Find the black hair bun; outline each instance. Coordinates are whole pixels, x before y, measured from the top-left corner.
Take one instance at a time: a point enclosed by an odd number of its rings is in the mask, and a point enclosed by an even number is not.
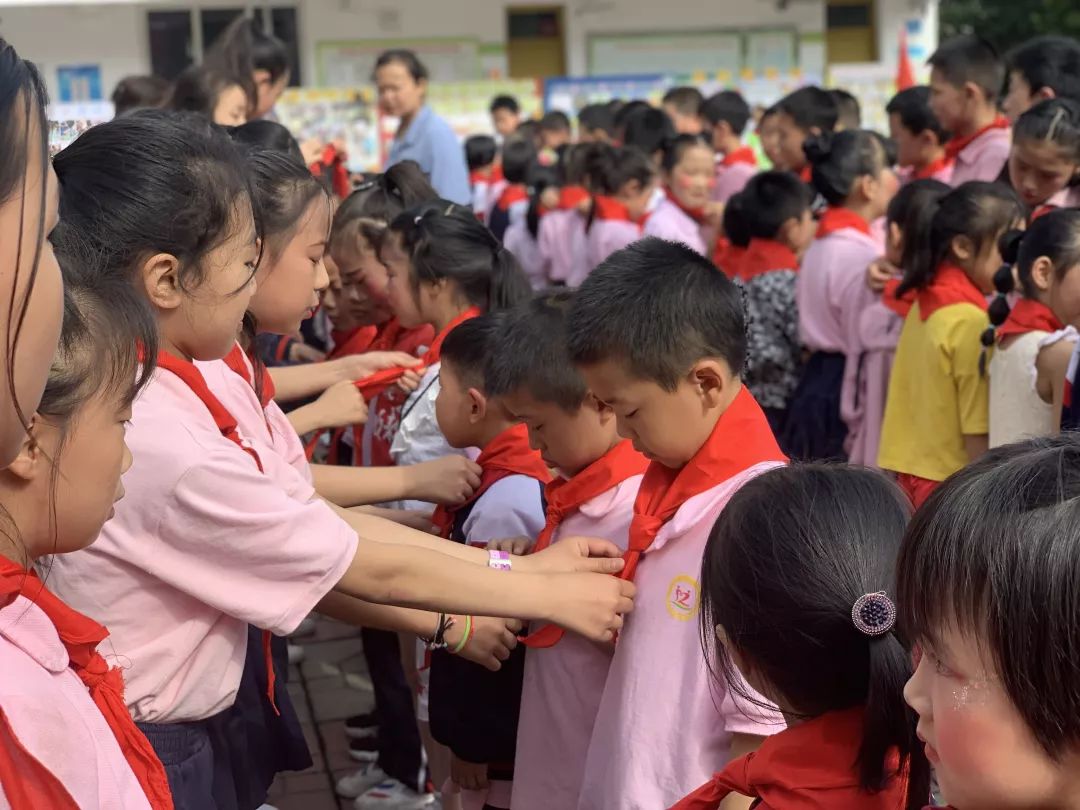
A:
[[[823,162],[829,158],[831,154],[833,145],[833,138],[832,133],[825,132],[819,134],[807,136],[803,144],[803,150],[807,158],[810,162],[815,164]]]
[[[1003,264],[995,273],[993,277],[993,284],[996,291],[1001,295],[1006,295],[1014,291],[1015,287],[1015,276],[1012,264]]]
[[[988,310],[989,319],[993,327],[1001,326],[1009,316],[1010,308],[1007,298],[1003,295],[996,296],[990,304]]]
[[[1005,232],[1000,238],[998,244],[999,251],[1004,262],[1008,265],[1012,265],[1017,262],[1020,246],[1025,235],[1025,231],[1018,229],[1012,229]]]

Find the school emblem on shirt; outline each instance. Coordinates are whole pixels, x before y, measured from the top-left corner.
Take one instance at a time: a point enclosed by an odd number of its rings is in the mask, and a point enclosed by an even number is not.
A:
[[[697,580],[687,575],[679,575],[672,580],[667,591],[666,600],[666,606],[670,615],[678,621],[688,621],[697,615],[699,608],[699,584]]]

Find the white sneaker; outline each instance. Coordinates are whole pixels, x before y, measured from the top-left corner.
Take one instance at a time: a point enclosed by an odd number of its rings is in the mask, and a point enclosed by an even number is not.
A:
[[[306,654],[303,646],[287,643],[288,661],[290,665],[296,665],[301,663],[305,660]]]
[[[355,800],[354,805],[355,810],[421,810],[432,807],[436,800],[434,794],[422,794],[414,791],[395,779],[390,779],[373,787]]]
[[[371,788],[387,780],[387,774],[373,762],[352,774],[342,777],[336,784],[336,792],[341,796],[347,798],[355,798],[362,795]]]

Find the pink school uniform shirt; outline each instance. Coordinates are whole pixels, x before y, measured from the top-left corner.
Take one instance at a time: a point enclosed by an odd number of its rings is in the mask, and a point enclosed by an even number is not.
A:
[[[958,153],[952,170],[951,185],[957,186],[970,181],[994,182],[998,178],[1008,159],[1011,146],[1011,130],[1007,128],[992,128],[982,133],[974,139]]]
[[[233,705],[244,665],[248,623],[283,636],[289,634],[339,580],[356,554],[358,535],[322,502],[294,463],[267,448],[266,423],[232,399],[251,388],[221,360],[199,366],[237,418],[242,439],[258,450],[265,472],[260,472],[249,454],[221,434],[202,401],[176,376],[160,369],[136,402],[127,440],[135,461],[124,480],[127,495],[93,547],[55,558],[49,582],[60,598],[106,625],[111,633],[106,659],[124,666],[126,704],[139,722],[168,723],[206,719]]]
[[[545,810],[576,807],[584,778],[588,748],[614,651],[568,632],[557,645],[544,649],[530,649],[526,652],[524,682],[518,731],[512,810]],[[564,537],[584,536],[608,539],[625,551],[634,503],[642,476],[637,474],[583,505],[564,520],[555,531],[553,543]]]
[[[503,238],[504,247],[512,253],[518,260],[526,277],[534,290],[544,289],[551,282],[550,264],[542,252],[538,241],[528,230],[527,222],[523,220],[511,224],[507,229]]]
[[[660,203],[657,208],[649,217],[644,226],[644,235],[654,236],[668,241],[684,243],[703,256],[708,255],[701,225],[670,200],[665,198]]]
[[[890,376],[896,348],[904,320],[879,301],[871,304],[861,312],[858,327],[862,355],[855,370],[855,378],[846,398],[842,390],[841,411],[845,422],[852,426],[847,439],[847,447],[850,463],[870,467],[877,467],[877,458]]]
[[[0,612],[0,706],[19,742],[29,753],[54,775],[80,807],[96,810],[149,810],[150,804],[120,748],[116,738],[79,676],[70,668],[68,653],[49,617],[33,601],[19,595]],[[11,806],[0,788],[0,809]]]
[[[739,162],[728,165],[718,164],[716,170],[716,186],[713,193],[713,200],[726,203],[731,197],[743,190],[749,181],[759,170],[757,166],[744,162]]]
[[[551,211],[541,219],[538,234],[538,242],[541,253],[548,263],[550,280],[554,282],[562,282],[571,287],[580,286],[592,268],[587,261],[587,237],[585,229],[585,218],[576,210],[559,210]]]
[[[620,633],[599,708],[585,766],[585,778],[576,810],[655,810],[669,807],[706,781],[729,760],[732,735],[738,733],[766,736],[784,730],[781,714],[751,706],[738,699],[712,678],[701,648],[698,623],[701,562],[707,538],[720,511],[742,483],[779,465],[770,462],[758,464],[687,501],[661,530],[640,563],[634,580],[638,590],[634,610]]]
[[[609,220],[595,219],[587,232],[587,265],[590,271],[606,260],[611,255],[641,238],[643,230],[639,224],[624,220]]]

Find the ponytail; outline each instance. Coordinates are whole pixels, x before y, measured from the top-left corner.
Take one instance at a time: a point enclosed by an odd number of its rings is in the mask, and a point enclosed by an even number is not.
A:
[[[543,165],[536,160],[529,168],[526,182],[530,196],[529,205],[526,216],[526,228],[534,240],[538,237],[539,225],[543,207],[541,199],[546,189],[559,186],[559,173],[556,167]]]
[[[387,169],[385,173],[375,176],[359,185],[338,207],[333,220],[330,237],[331,249],[339,248],[342,239],[355,237],[359,233],[377,250],[387,225],[405,210],[425,202],[438,199],[438,195],[419,166],[415,161],[407,160],[395,164]]]
[[[492,266],[487,311],[510,309],[531,299],[532,290],[517,259],[513,253],[500,244],[496,247]]]
[[[830,205],[838,206],[844,204],[850,195],[857,180],[863,176],[875,176],[896,161],[889,143],[878,133],[867,130],[844,130],[837,133],[825,132],[807,137],[803,145],[803,150],[812,168],[812,185]]]
[[[904,185],[891,200],[886,213],[886,221],[897,226],[901,234],[903,242],[900,263],[900,268],[907,268],[915,261],[918,254],[918,248],[928,229],[942,197],[949,193],[950,188],[947,184],[931,179],[919,179]]]

